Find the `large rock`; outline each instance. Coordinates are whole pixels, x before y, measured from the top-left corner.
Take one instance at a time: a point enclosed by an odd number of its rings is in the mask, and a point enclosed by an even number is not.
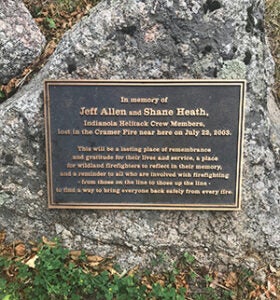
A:
[[[277,118],[270,118],[267,109],[267,97],[273,78],[273,64],[267,48],[263,26],[263,1],[247,0],[226,1],[206,0],[176,1],[168,0],[126,1],[117,0],[102,2],[85,18],[65,35],[54,54],[41,72],[26,86],[0,107],[0,134],[1,186],[0,203],[1,229],[7,230],[11,238],[29,239],[34,237],[59,235],[68,246],[83,247],[103,255],[115,254],[123,265],[145,264],[159,252],[175,257],[184,250],[194,254],[201,263],[219,266],[247,264],[251,267],[257,267],[258,258],[280,265],[280,249],[279,138],[273,128],[279,126]],[[241,212],[141,211],[95,211],[47,210],[43,105],[43,80],[47,78],[151,79],[156,78],[216,78],[246,78],[248,82],[246,109],[246,129],[244,143],[244,154],[242,208]],[[276,122],[272,127],[271,120]]]
[[[28,10],[20,0],[0,0],[0,79],[0,83],[5,84],[12,78],[20,73],[26,67],[33,62],[34,59],[39,56],[45,44],[45,38],[42,34],[32,18]]]

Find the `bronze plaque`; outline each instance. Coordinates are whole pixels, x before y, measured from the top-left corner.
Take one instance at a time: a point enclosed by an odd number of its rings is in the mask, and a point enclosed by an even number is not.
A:
[[[202,80],[184,81],[175,80],[149,81],[82,81],[64,80],[56,81],[50,80],[45,82],[45,108],[48,192],[49,208],[108,209],[225,210],[240,210],[242,154],[242,143],[244,116],[245,81]]]

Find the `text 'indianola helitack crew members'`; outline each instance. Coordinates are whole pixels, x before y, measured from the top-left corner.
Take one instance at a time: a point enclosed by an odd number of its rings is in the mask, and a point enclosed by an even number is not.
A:
[[[175,127],[205,127],[205,123],[203,122],[197,122],[185,121],[183,122],[175,120],[164,122],[158,122],[154,120],[150,121],[140,121],[124,120],[114,121],[112,120],[108,121],[88,120],[84,120],[83,122],[83,126],[88,127],[93,127],[97,126],[104,127],[119,127],[117,126],[124,127],[150,127],[148,126],[155,127],[168,127],[166,126]]]

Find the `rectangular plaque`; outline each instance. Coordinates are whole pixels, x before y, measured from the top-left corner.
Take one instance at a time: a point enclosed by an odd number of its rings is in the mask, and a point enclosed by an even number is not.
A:
[[[58,81],[48,80],[45,84],[45,106],[47,169],[47,179],[49,208],[108,209],[227,210],[240,210],[241,195],[242,139],[243,134],[245,81],[205,80],[181,81],[177,80],[135,81],[84,81],[62,80]]]

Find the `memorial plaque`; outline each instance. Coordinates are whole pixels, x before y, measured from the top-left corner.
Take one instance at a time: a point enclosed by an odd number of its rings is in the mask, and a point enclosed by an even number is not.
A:
[[[242,142],[243,133],[245,81],[202,80],[184,81],[175,80],[163,81],[69,81],[65,80],[55,81],[50,80],[45,82],[45,106],[47,169],[49,208],[111,209],[222,210],[240,210],[241,194]]]

